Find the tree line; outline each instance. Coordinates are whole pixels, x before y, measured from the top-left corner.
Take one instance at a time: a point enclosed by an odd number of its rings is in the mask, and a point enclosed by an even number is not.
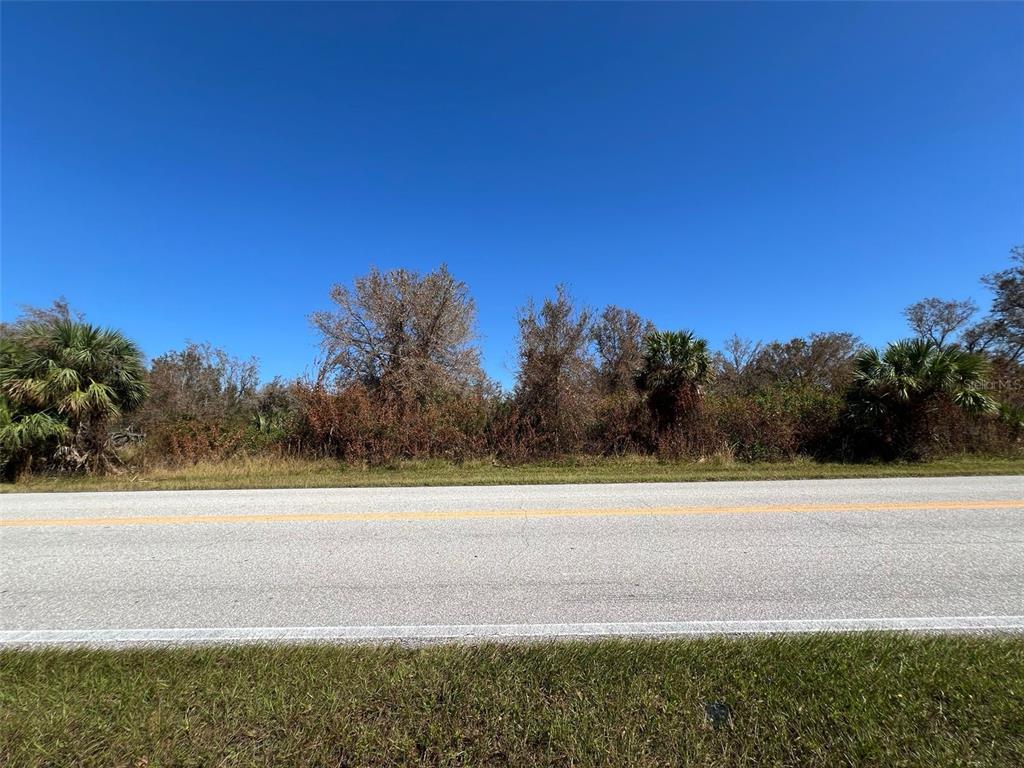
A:
[[[371,272],[330,291],[331,309],[310,315],[322,353],[315,376],[260,385],[256,360],[240,360],[208,344],[190,344],[145,363],[140,348],[121,332],[93,326],[61,300],[46,308],[25,308],[21,316],[3,327],[0,342],[0,470],[8,480],[28,471],[101,472],[162,463],[186,463],[266,453],[379,464],[409,458],[467,459],[485,457],[512,462],[580,455],[653,454],[664,458],[774,460],[799,456],[844,460],[913,460],[957,452],[1018,453],[1024,428],[1024,247],[1011,249],[1009,268],[982,278],[993,300],[983,315],[971,301],[927,298],[904,311],[913,335],[879,350],[865,347],[854,334],[830,332],[766,344],[733,337],[716,353],[692,330],[661,330],[632,310],[610,305],[596,312],[578,304],[564,286],[519,310],[518,372],[512,391],[502,391],[483,371],[476,327],[476,307],[468,288],[443,266],[425,275],[404,269]]]

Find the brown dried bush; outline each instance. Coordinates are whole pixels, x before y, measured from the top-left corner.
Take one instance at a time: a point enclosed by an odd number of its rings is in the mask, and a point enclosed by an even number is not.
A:
[[[138,456],[144,465],[184,465],[213,460],[224,460],[235,456],[245,451],[246,426],[236,421],[212,418],[208,419],[182,418],[174,421],[161,421],[153,425],[147,433]]]

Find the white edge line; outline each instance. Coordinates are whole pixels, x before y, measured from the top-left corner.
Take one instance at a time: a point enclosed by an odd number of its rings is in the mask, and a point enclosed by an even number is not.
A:
[[[986,631],[1024,632],[1024,616],[968,616],[950,617],[820,619],[586,623],[423,625],[369,626],[100,629],[84,630],[0,630],[0,646],[69,645],[104,646],[145,645],[197,645],[221,643],[288,642],[349,642],[499,640],[638,636],[643,637],[663,637],[693,635],[715,635],[879,631],[968,632]]]

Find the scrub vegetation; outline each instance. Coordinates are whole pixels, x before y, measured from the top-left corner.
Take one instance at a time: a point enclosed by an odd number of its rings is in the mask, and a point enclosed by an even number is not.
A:
[[[1017,637],[869,634],[424,647],[258,646],[101,651],[93,650],[0,651],[0,764],[15,766],[383,766],[410,765],[463,766],[803,766],[1007,766],[1024,764],[1024,641]]]
[[[695,331],[659,329],[636,312],[611,305],[597,312],[578,305],[564,287],[519,311],[518,371],[513,389],[503,392],[480,367],[475,305],[467,287],[443,267],[426,274],[376,271],[330,290],[331,308],[309,316],[321,340],[321,358],[315,377],[261,384],[256,360],[240,360],[209,344],[191,344],[144,363],[140,350],[122,332],[93,327],[60,300],[49,309],[31,309],[4,327],[0,351],[0,467],[5,478],[34,488],[46,482],[85,486],[104,475],[110,488],[180,476],[184,487],[240,476],[238,467],[269,465],[268,484],[293,484],[288,475],[377,483],[485,482],[564,472],[575,481],[606,479],[628,468],[626,480],[742,476],[775,476],[765,463],[782,462],[784,476],[827,476],[902,473],[915,461],[922,472],[936,460],[981,461],[969,457],[1021,457],[1024,419],[1024,248],[1014,248],[1009,268],[982,279],[993,295],[990,309],[982,316],[971,302],[930,298],[907,307],[906,318],[915,335],[878,349],[867,348],[850,332],[824,332],[785,341],[755,342],[734,338],[716,352]]]

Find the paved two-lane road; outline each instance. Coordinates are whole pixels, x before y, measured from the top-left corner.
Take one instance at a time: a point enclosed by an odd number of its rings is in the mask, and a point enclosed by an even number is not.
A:
[[[1024,629],[1024,477],[443,488],[27,494],[0,495],[0,643],[65,642],[109,643],[241,639],[351,639],[536,636],[883,627]]]

